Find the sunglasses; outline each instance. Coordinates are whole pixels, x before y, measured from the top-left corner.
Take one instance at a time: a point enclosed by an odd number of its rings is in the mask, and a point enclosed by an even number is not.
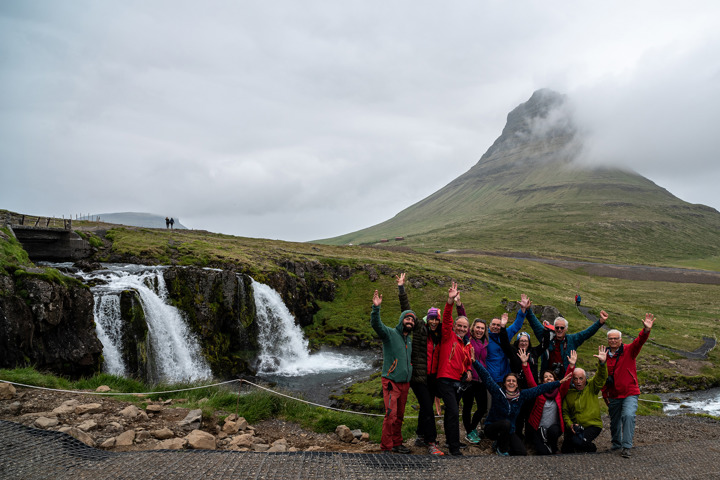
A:
[[[558,330],[563,330],[567,327],[563,326],[556,326],[555,329]]]

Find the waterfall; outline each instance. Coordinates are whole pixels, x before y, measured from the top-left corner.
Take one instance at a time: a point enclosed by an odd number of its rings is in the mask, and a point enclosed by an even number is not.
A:
[[[133,290],[138,293],[144,312],[149,334],[150,349],[148,363],[152,364],[157,377],[151,380],[172,383],[187,381],[192,382],[210,378],[212,374],[208,364],[202,355],[199,343],[189,330],[186,321],[178,309],[166,303],[167,291],[161,268],[131,266],[124,268],[116,267],[81,275],[85,281],[94,280],[102,280],[106,283],[92,288],[96,299],[95,319],[98,336],[103,344],[103,353],[106,361],[105,368],[109,373],[124,372],[119,346],[121,328],[119,294],[124,290]],[[152,288],[147,285],[157,285],[157,292]]]
[[[121,329],[120,306],[120,300],[119,295],[109,293],[104,295],[95,292],[94,297],[94,315],[97,335],[103,346],[104,367],[106,372],[115,375],[122,376],[126,375],[126,369],[122,359],[121,350],[122,333]]]
[[[309,343],[279,294],[269,286],[252,280],[252,285],[258,325],[258,342],[260,349],[258,370],[259,374],[269,374],[281,376],[299,376],[324,372],[348,372],[368,368],[367,364],[360,358],[336,353],[322,352],[311,354],[308,347]]]

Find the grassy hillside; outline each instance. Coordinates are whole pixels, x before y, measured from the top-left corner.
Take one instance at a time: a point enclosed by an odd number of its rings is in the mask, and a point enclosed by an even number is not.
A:
[[[590,276],[584,273],[530,261],[480,255],[459,256],[355,246],[335,246],[253,239],[193,231],[171,232],[149,229],[115,228],[107,233],[113,240],[112,250],[140,258],[154,256],[166,263],[174,262],[212,266],[235,266],[246,271],[254,271],[257,279],[262,280],[269,272],[278,270],[283,260],[316,261],[328,265],[347,265],[356,271],[347,281],[336,277],[336,294],[333,302],[318,302],[321,308],[305,331],[313,344],[339,345],[351,337],[378,346],[377,338],[368,324],[372,293],[377,288],[384,296],[382,318],[388,324],[395,324],[400,311],[394,274],[407,271],[409,281],[408,290],[412,306],[421,313],[431,306],[443,306],[450,280],[459,281],[462,297],[471,317],[489,319],[503,312],[502,301],[519,299],[521,293],[527,293],[536,304],[553,305],[570,321],[571,331],[577,331],[591,324],[574,306],[574,293],[582,293],[584,305],[610,312],[609,324],[628,334],[636,334],[647,311],[659,317],[651,338],[660,344],[683,350],[693,350],[701,346],[703,336],[718,336],[720,332],[720,305],[715,300],[717,286],[696,284],[625,280]],[[712,351],[708,362],[695,363],[690,371],[680,356],[648,343],[640,359],[642,374],[647,380],[655,382],[676,381],[706,385],[720,381],[720,366],[717,350]],[[581,349],[581,365],[590,362],[603,335],[598,335]]]
[[[590,168],[581,163],[583,138],[571,127],[569,119],[539,133],[528,126],[548,119],[528,116],[546,114],[548,110],[562,102],[556,96],[547,101],[542,95],[533,95],[532,99],[511,112],[502,134],[476,165],[443,188],[378,225],[337,237],[317,241],[326,244],[374,244],[386,239],[404,238],[400,244],[422,251],[469,249],[485,251],[518,252],[547,257],[568,257],[590,261],[677,266],[692,264],[720,271],[720,213],[709,207],[684,202],[649,180],[633,172],[608,168]],[[594,164],[603,164],[602,159],[593,159]]]

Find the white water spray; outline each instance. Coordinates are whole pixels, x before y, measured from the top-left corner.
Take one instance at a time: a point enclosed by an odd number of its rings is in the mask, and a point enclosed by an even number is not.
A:
[[[126,376],[126,369],[122,359],[121,350],[122,337],[120,311],[120,299],[119,294],[105,294],[95,293],[94,298],[94,315],[97,335],[103,346],[104,368],[106,372],[115,375],[122,376]]]
[[[139,294],[149,331],[150,349],[153,357],[151,361],[159,381],[173,383],[188,381],[193,382],[210,378],[212,374],[209,366],[203,356],[198,342],[191,333],[180,311],[172,305],[166,304],[167,291],[161,269],[154,267],[140,267],[122,268],[113,267],[109,269],[82,275],[85,280],[96,279],[103,279],[107,284],[93,288],[96,298],[96,304],[116,305],[117,309],[111,312],[110,308],[95,308],[98,336],[103,344],[104,354],[106,358],[106,370],[111,373],[125,369],[119,353],[120,325],[119,300],[105,300],[105,298],[117,298],[122,290],[135,290]],[[119,367],[114,358],[109,361],[108,354],[113,357],[117,351]],[[147,286],[157,284],[157,292]]]
[[[342,354],[324,352],[310,354],[308,347],[308,342],[300,328],[295,324],[295,320],[277,292],[268,286],[253,280],[252,285],[259,331],[258,342],[260,348],[258,372],[262,374],[270,374],[289,377],[328,372],[349,372],[370,367],[362,359]]]

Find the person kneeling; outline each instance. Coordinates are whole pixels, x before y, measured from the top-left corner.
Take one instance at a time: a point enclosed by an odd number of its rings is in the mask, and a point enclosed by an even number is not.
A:
[[[572,375],[572,383],[569,391],[562,403],[563,418],[565,423],[564,438],[562,446],[562,453],[594,452],[598,449],[593,442],[600,434],[603,426],[598,398],[599,393],[605,384],[608,373],[606,362],[607,354],[606,348],[601,345],[596,356],[599,362],[597,374],[588,382],[585,370],[579,368],[575,369]]]

